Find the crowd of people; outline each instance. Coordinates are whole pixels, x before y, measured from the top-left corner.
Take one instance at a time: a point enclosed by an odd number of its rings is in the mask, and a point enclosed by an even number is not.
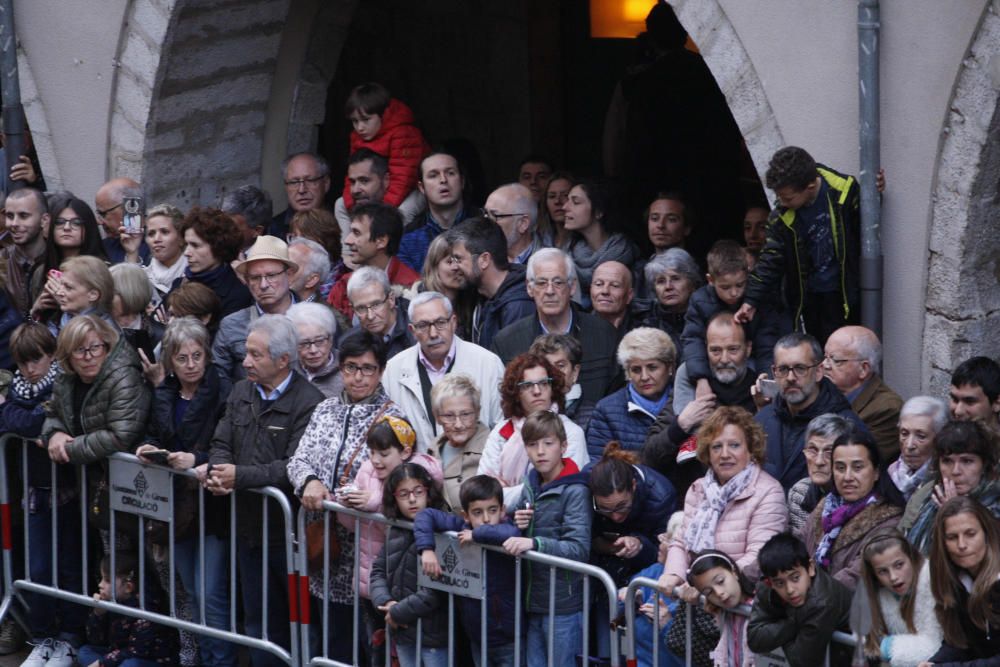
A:
[[[418,584],[420,574],[441,576],[433,534],[456,530],[459,542],[497,545],[488,558],[487,603],[459,599],[458,652],[479,665],[575,665],[585,632],[581,576],[529,564],[522,591],[515,587],[514,558],[531,551],[600,566],[623,590],[637,576],[659,579],[637,608],[640,664],[653,665],[653,643],[660,643],[659,665],[682,664],[686,620],[680,605],[693,603],[693,663],[741,667],[781,648],[790,665],[849,662],[854,649],[830,644],[834,631],[848,631],[852,597],[861,597],[872,618],[858,648],[867,660],[892,664],[995,664],[1000,654],[1000,423],[1000,365],[976,356],[954,369],[949,397],[917,396],[905,401],[880,377],[881,345],[876,333],[859,325],[859,187],[856,179],[817,163],[800,147],[776,151],[765,174],[777,204],[747,206],[743,239],[719,238],[704,255],[684,246],[698,220],[683,192],[664,190],[648,201],[641,221],[616,220],[615,189],[603,180],[577,177],[535,154],[481,202],[469,201],[461,156],[426,142],[410,109],[377,83],[353,89],[344,110],[353,127],[343,190],[337,197],[327,161],[314,153],[291,154],[281,167],[289,208],[275,215],[269,194],[252,185],[239,186],[214,207],[142,206],[138,231],[124,219],[144,191],[138,182],[116,177],[95,192],[94,206],[68,192],[43,193],[31,169],[5,198],[0,303],[0,366],[11,369],[0,409],[0,431],[25,438],[26,569],[32,581],[74,592],[95,589],[94,599],[154,608],[178,577],[177,616],[227,631],[234,616],[229,567],[236,567],[242,633],[289,647],[289,599],[281,516],[248,495],[255,487],[276,487],[320,525],[325,502],[414,522],[412,532],[339,515],[309,574],[309,602],[329,632],[313,632],[313,651],[336,660],[384,664],[387,650],[403,665],[447,665],[449,638],[447,596]],[[237,647],[222,638],[181,633],[146,620],[31,594],[24,617],[33,647],[24,667],[180,664],[236,665]],[[175,478],[173,537],[154,523],[140,541],[136,521],[109,519],[107,458],[117,451],[194,474]],[[595,612],[593,659],[610,655],[605,618]],[[105,558],[91,574],[78,567],[84,544],[101,545]],[[8,618],[0,630],[0,653],[17,650],[19,626]],[[156,565],[148,581],[140,581],[140,543]],[[282,664],[271,652],[252,649],[254,667]],[[524,624],[513,622],[519,594]],[[230,524],[231,496],[240,507]]]

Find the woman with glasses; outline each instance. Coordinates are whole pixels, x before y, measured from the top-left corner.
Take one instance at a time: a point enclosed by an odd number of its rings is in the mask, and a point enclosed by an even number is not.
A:
[[[688,305],[692,295],[703,283],[702,273],[697,263],[688,252],[680,248],[670,248],[664,252],[656,255],[646,263],[643,270],[646,283],[654,296],[652,302],[635,301],[635,322],[640,326],[660,329],[669,334],[677,350],[682,352],[681,337],[684,326]],[[678,359],[679,365],[684,359]]]
[[[406,418],[386,393],[381,382],[387,359],[385,345],[366,331],[351,331],[340,341],[337,352],[344,387],[340,395],[328,398],[317,406],[293,456],[289,460],[287,471],[289,480],[307,510],[320,511],[324,500],[344,500],[346,488],[353,486],[360,467],[369,456],[366,438],[372,424],[384,415]],[[354,593],[357,588],[354,569],[354,519],[345,517],[332,523],[342,552],[330,569],[329,590],[323,590],[323,569],[311,575],[309,585],[316,618],[322,618],[322,603],[327,600],[329,608],[329,626],[338,630],[330,633],[327,658],[349,663],[353,660],[352,633]]]
[[[192,281],[204,284],[217,294],[221,303],[221,318],[254,304],[254,300],[246,285],[241,281],[231,266],[231,262],[236,259],[242,247],[243,239],[242,233],[229,216],[218,209],[196,208],[187,214],[181,226],[185,243],[184,255],[188,264],[183,276],[175,281],[171,288],[175,289],[183,282]]]
[[[800,480],[788,491],[789,525],[792,532],[800,530],[818,503],[832,489],[832,453],[833,443],[848,432],[851,427],[851,422],[844,418],[834,414],[824,414],[812,419],[806,427],[805,442],[803,450],[808,476]]]
[[[574,262],[580,289],[582,306],[590,308],[590,284],[594,270],[602,263],[608,261],[617,261],[629,267],[638,257],[638,250],[634,243],[621,232],[612,232],[613,194],[608,185],[590,180],[583,180],[577,182],[570,190],[563,208],[564,216],[564,229],[571,233],[568,250]]]
[[[163,336],[161,360],[166,379],[154,390],[151,416],[145,443],[135,451],[140,458],[155,450],[168,450],[166,464],[177,470],[195,469],[207,463],[213,434],[224,412],[231,387],[227,379],[211,361],[211,337],[206,327],[194,317],[175,317],[167,327]],[[177,571],[184,589],[178,592],[178,613],[182,618],[199,622],[201,606],[200,597],[204,580],[205,622],[209,627],[228,629],[230,609],[227,583],[229,498],[201,492],[196,481],[189,477],[174,476],[175,536],[174,563],[156,558],[157,571],[165,590],[169,590],[170,573]],[[231,666],[236,664],[236,647],[230,643],[205,636],[198,636],[197,643],[201,664],[208,666]],[[198,495],[204,495],[204,570],[201,569],[198,532]],[[168,546],[166,536],[162,533],[148,535],[155,545]],[[186,649],[188,644],[182,634],[182,647]],[[164,463],[153,459],[144,459],[153,463]]]
[[[590,462],[583,430],[564,415],[566,387],[563,374],[544,357],[528,353],[515,357],[507,367],[499,387],[501,406],[505,418],[497,423],[487,438],[477,473],[490,475],[498,479],[504,487],[504,499],[509,509],[520,498],[523,481],[530,467],[521,435],[521,429],[527,416],[537,411],[548,410],[558,413],[565,429],[568,445],[566,457],[572,459],[581,470]]]
[[[479,389],[468,375],[461,373],[449,373],[431,388],[431,406],[434,417],[441,429],[441,435],[428,447],[427,454],[439,461],[444,475],[443,496],[454,512],[461,509],[460,488],[463,481],[477,474],[480,461],[490,429],[479,420],[481,395]]]
[[[327,398],[339,396],[343,389],[343,381],[336,351],[334,347],[337,335],[336,320],[330,307],[315,303],[296,303],[285,313],[296,326],[298,337],[298,350],[299,368],[309,381],[322,391]]]
[[[93,256],[107,264],[108,259],[104,248],[95,215],[87,203],[67,193],[50,196],[49,209],[54,212],[46,242],[45,259],[41,270],[34,271],[31,280],[31,294],[36,299],[32,308],[32,313],[36,320],[48,321],[58,316],[59,304],[55,296],[58,285],[58,271],[65,260],[79,256]]]
[[[669,595],[679,587],[682,598],[689,602],[696,600],[700,592],[686,585],[686,575],[692,555],[707,549],[717,549],[730,557],[745,576],[755,583],[760,573],[757,562],[758,552],[770,537],[787,529],[788,512],[781,484],[762,469],[765,447],[764,430],[744,408],[719,407],[701,426],[697,439],[697,457],[708,469],[703,478],[694,482],[685,497],[683,524],[670,545],[664,573],[659,580],[661,589]]]

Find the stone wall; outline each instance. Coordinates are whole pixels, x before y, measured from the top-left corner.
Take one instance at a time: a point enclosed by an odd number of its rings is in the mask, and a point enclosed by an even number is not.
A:
[[[997,101],[1000,88],[1000,16],[997,2],[992,2],[986,10],[967,57],[963,62],[945,126],[934,194],[930,241],[924,338],[924,390],[934,395],[945,395],[952,369],[968,357],[978,355],[1000,357],[1000,289],[1000,250],[998,184],[1000,180],[1000,106]]]

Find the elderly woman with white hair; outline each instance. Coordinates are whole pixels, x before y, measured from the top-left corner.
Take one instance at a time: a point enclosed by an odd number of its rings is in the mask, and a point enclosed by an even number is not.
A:
[[[930,396],[915,396],[906,401],[901,410],[898,428],[900,452],[899,458],[888,466],[888,474],[905,499],[909,500],[916,490],[927,481],[933,478],[932,463],[936,436],[947,423],[949,415],[948,407],[942,399]]]
[[[311,383],[321,390],[326,398],[338,396],[343,388],[343,380],[340,371],[338,357],[334,346],[337,336],[336,320],[331,309],[318,303],[298,303],[289,308],[286,314],[296,326],[298,337],[298,353],[299,369]]]
[[[431,388],[431,406],[434,417],[441,429],[441,434],[428,448],[427,454],[439,461],[444,474],[443,490],[445,499],[454,511],[463,507],[460,501],[460,488],[463,481],[477,474],[479,464],[490,430],[480,419],[480,391],[471,377],[463,373],[450,373]]]
[[[624,335],[618,347],[617,360],[624,370],[628,381],[626,386],[599,401],[587,429],[587,447],[592,461],[599,459],[609,441],[619,441],[624,449],[638,451],[642,449],[649,430],[660,414],[669,404],[677,349],[669,336],[661,330],[641,326]]]
[[[681,339],[687,310],[690,299],[695,290],[703,284],[702,272],[697,263],[688,252],[680,248],[672,248],[655,256],[645,265],[644,276],[655,296],[653,302],[637,305],[634,315],[638,326],[660,329],[668,333],[673,341],[677,351],[682,350]]]

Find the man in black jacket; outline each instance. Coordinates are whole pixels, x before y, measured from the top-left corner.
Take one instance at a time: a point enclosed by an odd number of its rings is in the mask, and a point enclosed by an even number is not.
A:
[[[226,411],[214,434],[205,485],[215,495],[227,495],[235,490],[240,496],[235,539],[241,541],[237,554],[247,634],[262,637],[263,585],[268,586],[267,622],[268,638],[286,648],[290,648],[284,521],[274,502],[269,500],[268,535],[262,535],[261,497],[244,490],[272,485],[285,492],[291,503],[294,499],[286,471],[288,460],[295,450],[317,404],[324,400],[324,395],[290,366],[297,357],[297,329],[284,315],[264,315],[251,322],[246,343],[246,358],[243,363],[247,378],[236,383],[227,402]],[[284,663],[268,652],[251,650],[253,667],[276,667]],[[261,575],[264,559],[264,538],[268,541],[267,584],[262,584]]]
[[[511,324],[535,312],[535,303],[525,289],[525,267],[509,263],[507,240],[499,224],[479,217],[465,220],[447,233],[447,238],[452,248],[452,256],[469,285],[479,292],[479,300],[473,314],[471,342],[489,349],[498,331]]]
[[[774,364],[772,370],[780,392],[772,403],[762,408],[755,418],[765,429],[767,440],[764,469],[779,481],[786,490],[808,474],[803,453],[806,426],[816,416],[832,413],[851,420],[864,432],[869,432],[862,420],[854,413],[845,397],[830,380],[824,377],[822,364],[824,357],[823,349],[815,338],[807,334],[795,332],[781,337],[774,347]],[[766,378],[766,374],[762,374],[760,379]]]
[[[597,401],[623,385],[623,379],[615,358],[618,338],[616,330],[602,319],[575,309],[571,305],[571,296],[576,286],[576,271],[571,259],[563,250],[547,248],[536,252],[529,260],[526,273],[528,292],[534,300],[537,312],[514,323],[498,332],[491,347],[506,366],[516,356],[527,351],[538,336],[548,333],[567,334],[576,338],[584,349],[579,380],[585,400]]]

